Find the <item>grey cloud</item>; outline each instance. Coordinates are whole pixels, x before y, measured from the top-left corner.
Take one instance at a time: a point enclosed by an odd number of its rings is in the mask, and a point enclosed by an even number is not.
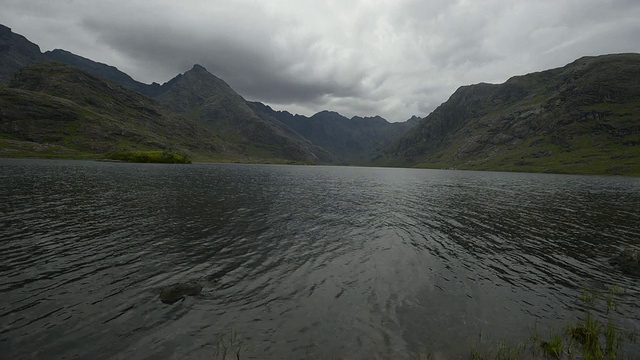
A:
[[[214,22],[200,29],[184,24],[172,22],[171,14],[161,13],[154,14],[154,20],[165,25],[158,26],[148,23],[149,19],[145,19],[141,22],[131,22],[126,19],[114,19],[91,18],[83,20],[84,27],[94,33],[104,43],[132,58],[145,60],[164,73],[173,75],[188,68],[194,63],[199,63],[228,82],[244,96],[265,101],[309,101],[327,94],[340,97],[362,95],[360,81],[365,75],[356,64],[331,64],[332,54],[323,54],[321,50],[314,50],[318,40],[311,36],[304,37],[297,43],[278,43],[273,37],[285,31],[284,27],[291,24],[282,24],[263,13],[256,12],[246,24],[234,27],[230,22]],[[329,70],[314,75],[319,66],[304,58],[310,54],[317,56],[313,61],[323,61],[329,64]],[[353,69],[346,77],[340,76],[340,66],[348,66]]]

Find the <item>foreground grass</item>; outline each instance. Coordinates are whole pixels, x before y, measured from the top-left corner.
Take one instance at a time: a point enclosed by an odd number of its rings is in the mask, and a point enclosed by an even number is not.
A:
[[[470,359],[477,360],[556,359],[611,360],[636,359],[638,354],[630,355],[624,353],[625,344],[635,343],[637,339],[637,333],[623,328],[614,320],[614,313],[617,307],[614,297],[620,293],[619,287],[613,287],[608,294],[604,295],[590,291],[584,292],[581,299],[587,309],[579,319],[567,325],[563,331],[541,336],[535,327],[528,342],[514,345],[506,343],[501,343],[496,350],[484,354],[475,348],[471,350]],[[600,303],[606,304],[605,316],[599,316],[594,313]]]
[[[120,161],[142,163],[163,163],[186,164],[191,164],[191,159],[186,155],[169,151],[131,151],[127,152],[110,153],[105,156],[106,159]]]
[[[621,293],[620,288],[614,287],[606,294],[602,294],[591,291],[585,291],[581,298],[586,310],[582,316],[569,324],[561,331],[544,335],[538,334],[537,327],[533,327],[531,336],[523,342],[515,344],[504,342],[497,343],[489,350],[481,351],[474,347],[470,351],[468,359],[475,360],[509,360],[532,359],[552,359],[613,360],[634,359],[638,358],[638,354],[625,354],[624,349],[626,344],[634,344],[637,340],[637,333],[621,328],[614,318],[617,307],[614,297]],[[249,349],[248,343],[233,331],[231,334],[224,334],[219,336],[213,358],[215,360],[239,360],[251,357],[246,355]],[[436,360],[432,353],[419,353],[407,358],[418,360]],[[603,304],[606,308],[603,315],[596,315],[597,311]],[[303,359],[308,360],[318,360],[315,356],[309,354]],[[328,358],[331,360],[343,358]]]

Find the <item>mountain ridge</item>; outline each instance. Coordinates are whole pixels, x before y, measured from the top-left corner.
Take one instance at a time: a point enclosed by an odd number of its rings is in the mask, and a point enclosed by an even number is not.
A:
[[[178,75],[161,86],[159,94],[153,98],[173,110],[201,123],[210,129],[215,130],[223,138],[231,142],[236,142],[247,151],[248,155],[254,154],[268,157],[273,156],[298,161],[329,162],[332,157],[325,150],[315,146],[307,140],[279,122],[261,118],[255,114],[245,99],[234,91],[227,83],[210,73],[203,67],[196,64],[190,70]]]
[[[62,49],[55,49],[43,53],[43,59],[46,61],[59,62],[75,66],[88,72],[100,78],[113,81],[130,90],[135,91],[148,96],[152,96],[158,92],[160,87],[159,83],[146,84],[136,81],[132,77],[113,66],[91,60]]]
[[[395,139],[414,126],[414,122],[391,123],[379,116],[367,117],[361,117],[355,116],[349,119],[334,111],[327,110],[321,111],[309,117],[302,115],[294,115],[286,111],[275,111],[270,106],[257,102],[250,102],[249,104],[259,117],[273,119],[286,125],[316,145],[329,150],[335,157],[338,163],[365,165],[373,159],[376,153],[388,145]]]
[[[175,146],[223,160],[225,156],[244,161],[283,161],[365,165],[598,174],[640,175],[640,53],[614,54],[579,58],[563,67],[512,77],[502,84],[482,83],[462,86],[425,118],[414,117],[402,123],[390,123],[379,116],[347,118],[330,110],[321,111],[309,117],[276,110],[262,103],[247,101],[226,83],[198,64],[161,85],[140,83],[115,67],[93,61],[60,49],[41,53],[39,47],[0,24],[0,141],[46,141],[75,151],[113,148],[106,140],[118,138],[117,147],[124,143],[165,148]],[[20,69],[30,72],[39,71],[43,84],[56,77],[56,70],[67,74],[62,87],[66,93],[56,93],[53,87],[46,89],[30,88]],[[136,140],[105,136],[96,120],[102,118],[114,133],[133,126]],[[172,140],[167,128],[175,130],[175,123],[198,131],[192,134],[194,145],[181,135]],[[89,80],[80,73],[53,63],[42,64],[51,60],[63,61],[98,78]],[[151,124],[155,115],[165,128],[139,128],[134,119],[140,118]],[[125,91],[131,91],[126,97],[140,96],[140,106],[123,98]],[[72,127],[55,128],[65,116],[69,117]],[[96,94],[84,86],[90,83],[103,90]],[[79,139],[72,141],[71,134],[84,126]],[[96,130],[97,141],[90,141],[88,129]],[[113,104],[121,105],[121,114],[117,113]],[[78,89],[69,85],[78,81]]]
[[[391,165],[482,170],[589,173],[640,175],[640,54],[613,54],[591,57],[583,57],[563,67],[512,77],[502,84],[479,84],[460,87],[449,99],[426,117],[414,131],[398,140],[374,161],[380,165]]]
[[[216,127],[220,134],[232,141],[240,140],[249,153],[261,153],[266,156],[277,156],[299,161],[311,161],[323,163],[333,163],[339,156],[313,143],[285,124],[272,117],[261,118],[243,103],[248,103],[225,82],[209,72],[202,65],[196,64],[189,70],[176,76],[161,85],[156,83],[149,85],[135,81],[128,75],[114,67],[85,58],[63,50],[59,49],[43,53],[44,60],[60,61],[80,68],[101,78],[114,81],[127,88],[145,95],[180,113],[204,124],[210,128]],[[256,143],[258,149],[254,149],[252,142]],[[244,131],[238,127],[247,127]],[[263,143],[273,141],[271,145]]]

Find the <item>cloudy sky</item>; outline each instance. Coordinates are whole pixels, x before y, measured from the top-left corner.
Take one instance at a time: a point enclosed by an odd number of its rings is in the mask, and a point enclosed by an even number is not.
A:
[[[425,116],[462,85],[483,82],[502,83],[511,76],[562,66],[582,56],[622,52],[640,52],[640,0],[263,0],[0,0],[0,22],[39,45],[43,51],[61,48],[91,59],[113,65],[140,81],[162,83],[198,63],[227,82],[246,99],[261,101],[277,109],[308,115],[327,108],[349,117],[380,115],[391,121],[404,121],[412,115]]]

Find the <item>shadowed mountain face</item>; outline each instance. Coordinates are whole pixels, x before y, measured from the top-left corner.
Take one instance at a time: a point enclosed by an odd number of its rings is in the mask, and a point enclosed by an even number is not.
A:
[[[160,85],[156,83],[149,85],[139,82],[135,80],[125,73],[112,66],[90,60],[61,49],[56,49],[52,51],[48,51],[43,54],[44,61],[59,62],[75,66],[97,77],[104,79],[113,81],[126,88],[148,96],[154,96],[158,92]]]
[[[187,112],[201,107],[205,105],[208,99],[213,97],[226,95],[236,97],[242,101],[241,97],[225,82],[207,71],[202,65],[195,64],[190,71],[178,75],[169,81],[160,86],[154,98],[176,111],[181,112]]]
[[[10,81],[15,73],[22,67],[34,64],[42,61],[42,55],[38,46],[32,43],[22,36],[12,32],[10,28],[0,24],[0,85],[7,85]]]
[[[326,162],[331,161],[331,155],[325,150],[316,146],[300,135],[281,123],[272,119],[264,119],[257,116],[248,103],[227,84],[222,80],[209,73],[205,68],[199,65],[195,65],[192,69],[178,76],[161,86],[155,99],[173,110],[201,123],[228,141],[239,145],[247,155],[262,158],[280,158],[297,161]]]
[[[376,160],[377,164],[434,167],[450,167],[468,169],[619,174],[640,174],[640,54],[619,54],[582,58],[564,67],[512,78],[500,85],[482,84],[461,87],[417,127],[397,141]]]
[[[313,143],[331,152],[337,162],[349,164],[368,164],[374,156],[396,139],[417,124],[418,118],[413,118],[406,122],[400,123],[391,123],[380,117],[354,117],[349,119],[335,112],[326,111],[320,112],[310,117],[295,115],[285,111],[275,111],[268,106],[258,102],[253,102],[249,105],[262,119],[273,119],[286,125]]]
[[[142,149],[166,149],[182,151],[196,157],[222,158],[240,156],[235,148],[198,123],[182,117],[144,96],[126,89],[114,83],[102,80],[74,67],[57,63],[44,63],[26,67],[18,71],[8,88],[0,88],[0,132],[16,140],[59,145],[72,150],[89,153],[103,153],[108,151]]]

